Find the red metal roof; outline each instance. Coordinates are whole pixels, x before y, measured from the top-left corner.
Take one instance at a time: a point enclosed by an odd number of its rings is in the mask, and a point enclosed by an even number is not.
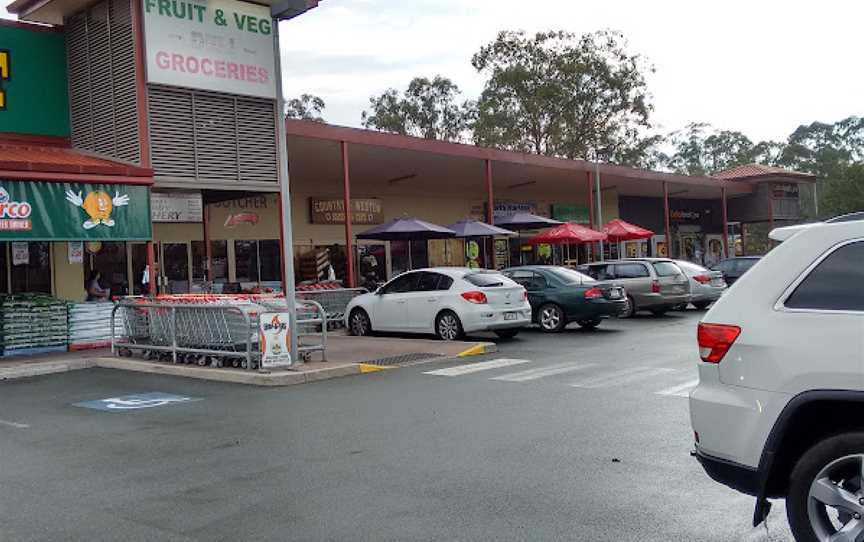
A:
[[[799,172],[782,168],[752,163],[735,167],[718,173],[713,174],[713,177],[724,180],[736,180],[753,179],[761,177],[792,177],[810,180],[815,180],[815,176],[808,173]]]
[[[88,181],[91,176],[99,176],[99,180],[120,183],[152,184],[153,170],[115,162],[86,155],[67,147],[50,144],[43,145],[0,140],[0,171],[5,177],[34,178],[45,178],[47,174],[58,176],[58,180],[70,180],[72,176],[81,176],[81,181]]]

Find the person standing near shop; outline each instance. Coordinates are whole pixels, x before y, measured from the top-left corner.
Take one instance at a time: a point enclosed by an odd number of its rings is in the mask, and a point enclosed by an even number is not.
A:
[[[100,285],[101,273],[97,270],[93,270],[90,275],[86,285],[87,301],[107,301],[110,297],[110,289],[102,288],[101,283]]]

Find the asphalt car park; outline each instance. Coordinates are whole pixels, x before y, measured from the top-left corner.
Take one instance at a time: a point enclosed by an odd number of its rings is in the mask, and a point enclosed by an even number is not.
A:
[[[686,396],[696,377],[695,324],[703,313],[692,311],[608,321],[594,331],[572,326],[553,336],[531,328],[500,344],[497,354],[479,358],[441,361],[284,389],[266,389],[94,369],[0,384],[0,512],[0,540],[115,540],[121,531],[125,540],[582,540],[591,541],[746,540],[788,540],[782,504],[775,504],[766,532],[749,526],[753,500],[711,481],[689,453],[692,441]],[[78,406],[91,401],[142,408],[97,409]]]

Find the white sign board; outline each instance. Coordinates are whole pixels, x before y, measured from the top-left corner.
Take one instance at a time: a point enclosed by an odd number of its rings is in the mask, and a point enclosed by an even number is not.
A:
[[[267,312],[259,314],[259,340],[261,355],[261,367],[265,369],[279,367],[286,367],[292,364],[289,325],[290,314],[286,312]]]
[[[29,247],[27,242],[11,242],[12,260],[12,265],[29,265]]]
[[[202,197],[200,193],[167,193],[151,192],[151,216],[153,222],[167,222],[171,223],[182,222],[203,222],[203,210]]]
[[[84,246],[83,241],[72,241],[68,243],[68,263],[72,264],[83,263]]]
[[[270,98],[275,98],[276,89],[273,28],[268,7],[234,0],[144,0],[144,19],[148,82],[183,87]]]

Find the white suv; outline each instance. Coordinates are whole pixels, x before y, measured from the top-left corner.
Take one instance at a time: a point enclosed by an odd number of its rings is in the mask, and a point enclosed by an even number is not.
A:
[[[690,414],[696,443],[694,453],[711,478],[757,498],[753,525],[763,521],[771,507],[767,499],[785,497],[789,523],[798,541],[864,541],[864,213],[855,213],[823,223],[777,229],[770,235],[781,243],[746,274],[710,310],[699,325],[698,340],[700,351],[699,384],[690,394]]]

